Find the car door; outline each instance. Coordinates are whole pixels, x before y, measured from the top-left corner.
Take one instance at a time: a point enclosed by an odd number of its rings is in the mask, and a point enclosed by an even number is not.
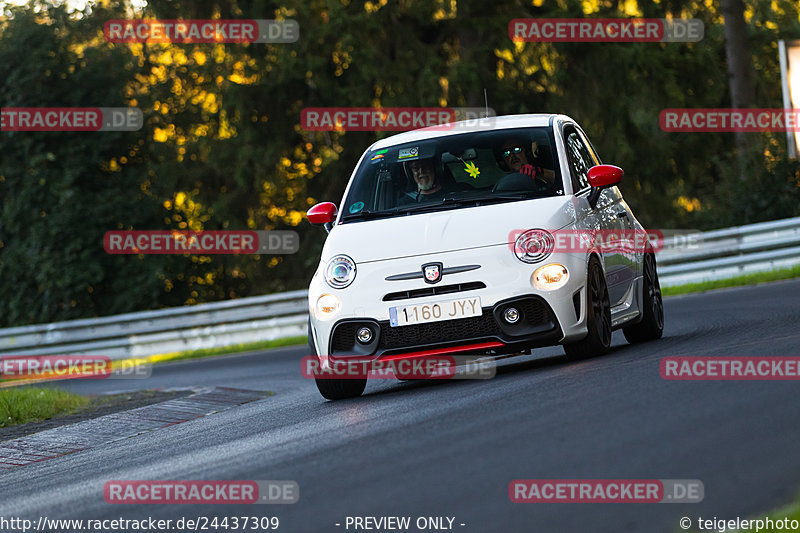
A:
[[[619,262],[620,267],[617,274],[620,286],[622,299],[629,299],[637,276],[641,275],[642,251],[641,240],[644,236],[643,230],[635,219],[632,211],[625,201],[618,187],[614,187],[606,190],[613,199],[612,212],[616,219],[616,229],[621,230],[619,234],[622,241],[620,245],[615,245],[616,251],[616,258]],[[602,164],[599,157],[585,132],[578,127],[577,130],[590,153],[598,164]]]
[[[599,230],[600,240],[606,271],[606,282],[608,287],[609,297],[612,306],[620,303],[630,285],[629,274],[624,254],[619,246],[608,242],[608,234],[619,234],[623,228],[623,219],[617,212],[625,209],[620,205],[620,196],[615,186],[602,191],[594,209],[589,206],[587,198],[591,189],[588,180],[588,169],[600,164],[600,160],[581,131],[574,124],[566,124],[563,131],[566,153],[575,194],[585,202],[590,214],[585,220],[583,229]]]

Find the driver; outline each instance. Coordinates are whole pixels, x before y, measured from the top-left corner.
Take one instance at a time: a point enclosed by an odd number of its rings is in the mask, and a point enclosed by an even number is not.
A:
[[[509,138],[505,140],[500,149],[500,154],[506,167],[511,173],[518,172],[529,176],[543,186],[551,189],[555,184],[555,175],[554,171],[543,168],[539,160],[538,145],[535,141],[530,146],[530,151],[526,150],[525,144],[518,139]]]

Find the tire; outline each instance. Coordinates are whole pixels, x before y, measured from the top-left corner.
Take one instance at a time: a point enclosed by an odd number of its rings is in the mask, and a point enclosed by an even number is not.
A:
[[[366,387],[367,378],[361,379],[315,379],[319,391],[323,397],[329,400],[338,400],[357,397],[361,396]]]
[[[324,379],[314,378],[319,391],[323,397],[329,400],[337,400],[358,397],[362,394],[366,387],[367,379]],[[309,318],[308,329],[308,340],[310,351],[313,356],[318,356],[313,340],[311,329],[311,324]]]
[[[313,338],[312,331],[311,320],[309,316],[308,323],[308,344],[310,351],[311,354],[315,356],[319,354],[317,353]]]
[[[610,349],[612,332],[609,295],[602,268],[598,260],[593,256],[589,262],[587,271],[586,298],[586,317],[588,333],[586,337],[580,341],[563,345],[565,354],[569,360],[579,360],[607,353]]]
[[[662,298],[654,254],[650,251],[645,254],[643,265],[643,293],[642,310],[643,316],[640,322],[623,328],[624,336],[629,343],[634,344],[658,339],[662,337],[664,322],[664,315]]]

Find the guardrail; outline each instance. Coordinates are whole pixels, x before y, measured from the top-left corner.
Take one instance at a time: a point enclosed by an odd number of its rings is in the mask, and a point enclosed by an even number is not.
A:
[[[100,318],[0,329],[0,354],[17,355],[82,354],[103,355],[118,359],[206,348],[216,348],[307,334],[307,291],[299,291],[170,309],[125,314]],[[686,236],[665,239],[663,250],[657,253],[661,285],[668,286],[717,279],[800,264],[800,217],[789,219],[730,228],[694,234],[688,241]]]
[[[698,233],[692,238],[684,236],[665,239],[664,248],[656,254],[661,286],[671,286],[720,279],[790,267],[800,264],[800,216],[795,218],[759,223]]]
[[[113,359],[119,359],[207,348],[214,348],[307,334],[307,292],[301,290],[271,295],[245,298],[229,301],[153,311],[132,313],[100,318],[0,329],[0,354],[27,355],[76,354],[106,355]]]

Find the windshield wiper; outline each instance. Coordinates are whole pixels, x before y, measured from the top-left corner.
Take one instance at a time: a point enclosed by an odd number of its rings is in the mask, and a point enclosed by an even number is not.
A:
[[[505,200],[514,200],[537,197],[541,196],[540,192],[530,191],[522,191],[514,193],[502,193],[473,197],[464,198],[465,201],[482,201]]]
[[[341,216],[343,221],[355,220],[359,219],[364,220],[396,216],[409,213],[420,212],[443,207],[453,207],[467,205],[484,202],[507,201],[524,199],[530,197],[539,196],[539,194],[531,191],[525,191],[516,193],[494,194],[487,195],[456,198],[445,198],[436,202],[427,202],[417,205],[400,206],[390,210],[377,211],[363,210],[356,213],[349,214]]]
[[[363,210],[356,213],[349,214],[341,216],[343,221],[359,219],[363,219],[364,220],[377,218],[394,216],[397,215],[397,211],[377,211]]]
[[[446,206],[452,206],[463,205],[465,199],[446,198],[436,202],[427,202],[416,205],[409,205],[396,208],[398,213],[408,213],[422,211],[432,208],[436,208]]]
[[[403,213],[418,212],[440,207],[464,205],[468,205],[476,203],[502,201],[517,200],[539,196],[539,194],[530,191],[516,193],[496,194],[458,198],[446,198],[438,202],[429,202],[414,206],[406,206],[398,209],[398,211]]]

